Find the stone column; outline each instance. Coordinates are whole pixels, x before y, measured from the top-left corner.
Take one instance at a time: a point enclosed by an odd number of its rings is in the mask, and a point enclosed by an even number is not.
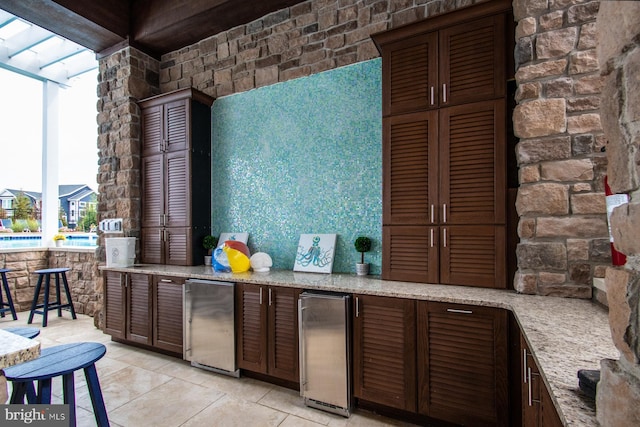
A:
[[[600,68],[605,80],[602,96],[601,116],[603,128],[607,137],[608,181],[614,193],[625,193],[630,195],[630,202],[615,209],[611,218],[612,232],[616,248],[627,255],[627,264],[622,268],[608,267],[605,279],[609,304],[609,318],[613,341],[620,354],[619,360],[602,360],[601,365],[601,379],[598,385],[596,404],[598,422],[603,426],[640,426],[640,344],[638,340],[640,325],[640,219],[638,152],[640,141],[640,11],[640,2],[624,1],[602,1],[600,5],[597,23],[598,57]]]

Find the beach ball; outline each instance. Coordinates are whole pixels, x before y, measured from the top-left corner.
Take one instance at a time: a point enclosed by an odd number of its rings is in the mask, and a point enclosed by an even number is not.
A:
[[[229,262],[227,254],[223,249],[224,243],[219,246],[214,250],[212,260],[212,264],[215,272],[231,272],[231,268]]]
[[[238,242],[234,242],[234,245],[227,245],[232,241],[228,241],[222,245],[222,249],[226,254],[229,264],[233,273],[240,273],[248,271],[250,267],[249,251],[245,244]],[[235,244],[239,243],[245,247],[242,247]]]

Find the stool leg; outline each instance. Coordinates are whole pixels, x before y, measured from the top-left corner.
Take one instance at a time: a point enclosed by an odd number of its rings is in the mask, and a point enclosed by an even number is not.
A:
[[[31,324],[33,319],[33,318],[37,305],[38,298],[40,293],[43,279],[43,275],[39,275],[39,277],[36,286],[29,316],[27,324]]]
[[[37,403],[42,404],[51,404],[51,378],[45,378],[47,379],[39,380],[38,382]]]
[[[26,390],[27,402],[33,404],[37,403],[38,399],[33,382],[29,381],[31,382],[26,383]]]
[[[6,294],[7,300],[10,310],[12,314],[13,320],[17,320],[17,316],[11,295],[5,273],[2,273],[2,280],[4,289]],[[2,298],[0,294],[0,303],[2,302]],[[4,311],[1,316],[4,317]],[[1,304],[0,307],[1,309]]]
[[[74,377],[74,372],[63,375],[63,398],[64,403],[69,405],[70,414],[69,427],[76,427],[76,407],[75,400]]]
[[[98,427],[109,427],[109,422],[97,374],[95,364],[93,364],[84,369],[88,387],[91,399],[95,417]]]
[[[62,276],[64,288],[68,304],[69,304],[70,309],[72,317],[72,319],[77,319],[76,314],[74,308],[73,301],[72,301],[69,287],[65,272],[62,272]]]
[[[60,282],[60,273],[55,273],[55,287],[56,299],[56,303],[58,307],[57,309],[58,317],[62,317],[62,311],[61,307],[62,303],[61,303]]]
[[[12,392],[10,400],[10,404],[24,404],[24,397],[27,392],[27,384],[23,382],[12,382]]]
[[[43,304],[43,315],[42,326],[46,328],[48,321],[49,302],[50,286],[50,274],[47,274],[45,281],[44,299]]]

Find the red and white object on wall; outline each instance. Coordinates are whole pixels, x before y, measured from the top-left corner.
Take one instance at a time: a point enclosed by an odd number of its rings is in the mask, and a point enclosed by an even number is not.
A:
[[[607,220],[610,239],[611,252],[612,256],[612,264],[615,266],[623,266],[626,262],[626,255],[625,255],[617,250],[614,245],[614,240],[611,228],[610,217],[614,208],[627,203],[629,199],[627,194],[613,194],[608,184],[607,176],[604,177],[604,182],[606,201]]]

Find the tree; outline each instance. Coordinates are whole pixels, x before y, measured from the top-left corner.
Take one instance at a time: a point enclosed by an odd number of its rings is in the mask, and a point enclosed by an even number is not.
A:
[[[81,230],[86,231],[90,230],[92,223],[93,225],[97,224],[97,215],[94,203],[89,203],[86,211],[84,215],[79,222],[78,225]]]
[[[14,219],[27,219],[32,216],[33,208],[30,200],[22,191],[16,197],[14,205],[13,214]]]

